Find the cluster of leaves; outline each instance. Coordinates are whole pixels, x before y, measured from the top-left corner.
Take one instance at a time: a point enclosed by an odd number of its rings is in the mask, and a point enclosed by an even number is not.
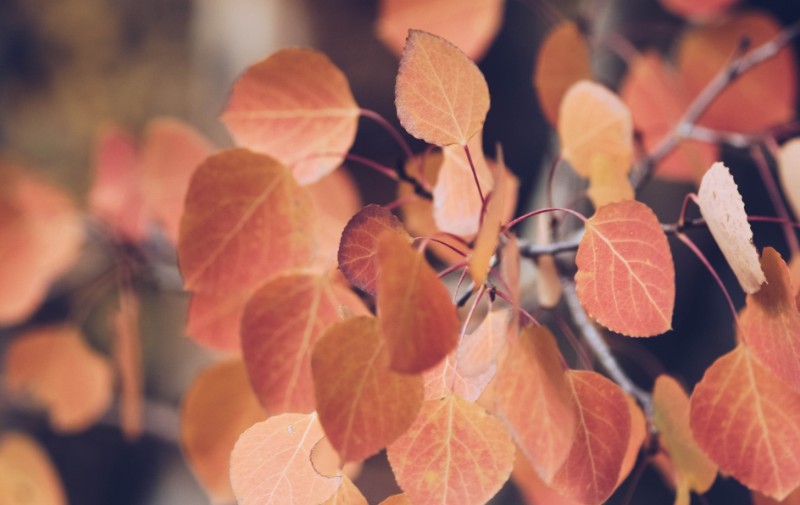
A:
[[[309,49],[283,49],[249,68],[235,84],[222,118],[238,147],[213,153],[205,140],[176,123],[153,123],[138,154],[127,134],[108,130],[99,144],[97,177],[89,207],[119,246],[144,243],[154,222],[176,246],[185,289],[191,293],[186,332],[199,344],[229,353],[197,376],[182,404],[181,443],[190,465],[213,501],[249,504],[366,504],[353,480],[362,461],[384,449],[402,494],[387,498],[383,504],[486,503],[511,477],[531,503],[602,504],[627,478],[637,461],[657,467],[681,504],[710,488],[720,470],[755,491],[758,503],[795,500],[800,492],[800,270],[769,247],[758,253],[742,198],[728,168],[717,160],[719,143],[751,148],[767,186],[775,189],[776,221],[784,224],[794,261],[800,254],[788,212],[763,154],[776,162],[784,191],[795,212],[800,209],[800,139],[778,146],[777,135],[793,119],[797,89],[795,61],[786,45],[799,28],[781,29],[769,16],[755,12],[729,12],[731,1],[663,0],[664,7],[697,21],[679,39],[674,67],[659,54],[627,48],[628,73],[616,92],[593,79],[590,57],[605,41],[567,21],[553,28],[541,50],[533,82],[545,115],[557,131],[561,152],[552,170],[572,168],[588,188],[566,207],[545,206],[515,218],[518,182],[498,148],[494,161],[484,154],[482,128],[491,103],[488,86],[476,64],[499,27],[503,1],[383,1],[377,33],[400,57],[395,91],[398,118],[406,132],[430,145],[417,155],[385,119],[358,106],[344,74],[322,53]],[[747,296],[745,308],[734,314],[736,347],[712,363],[690,396],[674,377],[659,376],[651,392],[634,384],[616,362],[599,332],[607,330],[631,337],[654,337],[672,329],[676,274],[667,234],[672,234],[710,266],[685,231],[700,226],[710,231]],[[0,192],[0,269],[0,323],[19,322],[38,307],[52,281],[73,265],[81,246],[81,218],[61,193],[16,170],[6,170]],[[36,329],[14,340],[6,355],[4,387],[29,394],[48,409],[54,427],[63,431],[82,429],[104,414],[112,395],[113,365],[86,346],[75,327]],[[120,312],[114,318],[124,431],[133,437],[141,431],[136,295],[130,279],[136,272],[128,263],[116,266]],[[39,448],[20,434],[7,434],[0,447],[0,479],[0,494],[57,478]],[[675,223],[664,224],[636,194],[654,176],[698,184]],[[394,137],[407,160],[396,169],[350,152],[361,118],[375,121]],[[397,181],[397,200],[386,205],[363,204],[343,162],[363,164]],[[533,315],[569,311],[574,325],[560,328],[580,356],[589,346],[607,375],[592,370],[588,359],[571,364],[560,351],[557,337]],[[538,222],[536,241],[516,235],[516,224],[545,214],[578,219],[577,230],[561,219]],[[522,295],[523,262],[536,266],[536,297]],[[46,503],[64,503],[59,486],[41,487]],[[575,209],[584,195],[596,210],[588,218]],[[703,219],[685,219],[688,204],[696,204]]]

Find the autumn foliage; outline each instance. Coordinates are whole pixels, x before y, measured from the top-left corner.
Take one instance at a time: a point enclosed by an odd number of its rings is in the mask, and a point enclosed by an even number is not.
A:
[[[174,248],[188,304],[185,334],[221,357],[198,375],[182,400],[180,442],[187,462],[213,502],[264,505],[366,504],[357,475],[360,463],[382,452],[402,494],[385,497],[384,505],[483,504],[511,480],[528,502],[600,505],[626,484],[635,490],[644,467],[656,468],[680,505],[709,490],[721,474],[753,490],[757,503],[794,503],[800,487],[800,251],[790,212],[800,210],[800,148],[796,118],[797,64],[788,43],[799,28],[782,27],[764,13],[736,10],[735,2],[662,0],[664,8],[691,21],[669,55],[625,45],[626,74],[613,85],[593,73],[592,61],[605,42],[590,24],[563,20],[545,37],[531,81],[557,145],[538,201],[517,193],[527,167],[506,166],[502,146],[484,145],[484,124],[491,107],[490,88],[477,64],[499,29],[501,0],[409,2],[384,0],[376,33],[399,57],[395,91],[397,120],[415,143],[374,112],[360,108],[344,73],[323,52],[307,48],[282,49],[249,67],[234,84],[221,118],[236,146],[218,150],[190,127],[169,118],[152,121],[139,142],[119,127],[108,125],[98,135],[88,211],[119,247],[146,243],[154,232]],[[122,431],[133,440],[143,432],[141,340],[135,266],[122,261],[110,329],[115,334],[113,359],[88,346],[76,323],[35,327],[16,335],[3,353],[3,390],[44,410],[54,431],[73,434],[102,419],[118,390]],[[62,191],[3,160],[0,176],[0,324],[22,323],[44,301],[51,284],[73,266],[80,254],[83,228],[78,208]],[[669,339],[687,329],[675,322],[677,256],[698,257],[731,310],[732,322],[716,326],[731,350],[710,360],[696,385],[665,374],[644,382],[622,366],[606,336],[635,347],[647,338]],[[10,431],[0,436],[0,503],[21,504],[13,490],[36,483],[36,504],[65,503],[57,475],[34,440]],[[736,182],[742,170],[719,160],[722,146],[749,150],[778,216],[752,216]],[[369,119],[386,129],[403,159],[392,168],[350,152],[359,129]],[[683,182],[689,189],[679,215],[661,216],[640,196],[655,178]],[[358,193],[346,165],[370,167],[396,182],[396,200]],[[756,247],[753,221],[769,221],[786,233],[786,242]],[[688,231],[706,234],[726,261],[716,271]],[[567,171],[577,187],[568,199],[554,194],[554,186]],[[447,30],[456,18],[465,30]]]

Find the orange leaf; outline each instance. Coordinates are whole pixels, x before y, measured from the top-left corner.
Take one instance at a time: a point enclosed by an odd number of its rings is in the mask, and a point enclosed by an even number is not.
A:
[[[501,365],[495,382],[497,415],[501,418],[524,455],[546,482],[550,482],[569,454],[575,436],[576,416],[570,386],[564,374],[562,359],[554,338],[547,328],[539,326],[524,329],[516,342],[512,343],[504,360]]]
[[[563,97],[569,88],[578,81],[591,79],[592,75],[589,50],[588,44],[575,23],[570,21],[564,21],[559,24],[550,32],[542,45],[538,55],[533,79],[533,83],[545,118],[553,125],[557,124],[560,106]]]
[[[631,396],[625,395],[631,417],[631,430],[625,456],[621,465],[620,472],[617,482],[618,487],[625,480],[633,469],[642,445],[647,437],[647,421],[642,410]]]
[[[793,211],[796,216],[800,216],[800,138],[794,138],[781,147],[777,161],[778,171],[781,182],[781,186]]]
[[[432,268],[427,263],[423,255],[413,250],[404,237],[392,232],[383,232],[378,239],[377,255],[378,269],[377,294],[377,312],[383,333],[387,340],[391,357],[391,365],[394,370],[406,373],[419,373],[434,366],[457,346],[459,335],[459,322],[455,307],[451,301],[449,292]]]
[[[404,493],[400,493],[402,494],[398,494],[390,496],[378,504],[380,505],[412,505],[410,501]]]
[[[490,310],[478,327],[471,333],[464,336],[457,350],[458,369],[464,374],[469,377],[484,373],[496,364],[498,358],[505,349],[508,341],[508,335],[510,316],[510,309]]]
[[[722,162],[716,162],[704,175],[699,189],[697,202],[701,212],[712,235],[735,274],[744,291],[749,294],[755,293],[766,280],[760,265],[757,252],[752,242],[753,236],[744,207],[743,201],[736,184],[727,167]]]
[[[317,472],[311,461],[311,451],[324,435],[315,413],[307,414],[283,414],[255,424],[245,431],[238,439],[231,454],[231,483],[239,505],[288,505],[310,503],[321,503],[330,498],[342,484],[342,476],[326,477]]]
[[[234,295],[209,292],[195,292],[190,300],[186,325],[186,333],[197,343],[218,350],[239,352],[241,348],[240,329],[239,328],[244,307],[248,299],[248,293],[241,293]]]
[[[616,384],[594,372],[569,370],[568,374],[578,419],[574,442],[567,458],[554,477],[552,485],[555,490],[567,497],[586,504],[599,504],[605,501],[617,486],[621,468],[630,439],[631,423],[630,411],[625,396]]]
[[[178,241],[181,216],[191,177],[195,170],[213,150],[211,143],[191,126],[174,118],[164,117],[151,120],[147,125],[142,143],[141,154],[141,181],[144,200],[149,216],[161,224],[167,237],[174,243]]]
[[[234,86],[222,118],[237,144],[275,157],[291,168],[297,180],[302,184],[312,183],[338,167],[354,142],[360,110],[353,97],[346,77],[325,55],[313,49],[301,48],[282,49],[247,69]]]
[[[441,398],[453,393],[470,402],[476,402],[494,377],[496,372],[496,365],[492,364],[481,373],[468,375],[461,368],[456,354],[457,350],[450,354],[433,367],[423,373],[424,382],[424,400],[433,400]]]
[[[114,355],[120,386],[120,423],[123,434],[129,439],[134,439],[140,437],[142,430],[142,417],[143,387],[141,337],[139,330],[139,302],[132,290],[128,289],[123,289],[120,294],[120,310],[113,315],[113,323],[115,339]]]
[[[509,291],[508,295],[512,307],[511,322],[510,326],[511,330],[510,339],[512,341],[516,339],[519,326],[521,300],[520,271],[520,253],[517,239],[515,235],[509,234],[508,239],[501,252],[501,261],[500,268],[502,277],[508,287]]]
[[[583,505],[580,503],[562,496],[553,489],[545,484],[526,458],[518,451],[514,464],[514,468],[512,474],[512,480],[524,498],[527,505]]]
[[[757,492],[753,492],[752,495],[754,505],[800,505],[800,488],[795,490],[788,496],[784,499],[780,501],[767,497]]]
[[[716,360],[708,369],[691,396],[690,423],[695,440],[719,467],[721,472],[731,475],[749,488],[780,500],[800,485],[800,393],[791,389],[762,366],[748,348],[740,345],[734,350]]]
[[[113,372],[109,360],[86,345],[78,330],[70,327],[50,327],[31,331],[11,342],[5,356],[4,375],[6,387],[13,393],[27,394],[46,408],[52,425],[56,431],[67,433],[80,431],[86,429],[96,422],[109,407],[112,397]]]
[[[477,60],[483,56],[498,32],[502,22],[504,0],[474,0],[470,2],[464,2],[460,0],[382,0],[380,4],[377,22],[377,32],[379,37],[389,49],[397,55],[401,55],[409,29],[419,29],[439,36],[451,42],[462,50],[470,59]]]
[[[739,0],[660,0],[661,5],[674,14],[696,20],[711,19],[723,13]]]
[[[663,333],[670,329],[675,295],[675,274],[670,248],[656,216],[650,208],[641,203],[630,200],[607,205],[598,209],[595,215],[586,222],[584,235],[580,242],[576,258],[578,271],[575,277],[578,297],[582,305],[595,320],[612,331],[631,336],[651,336]]]
[[[241,433],[255,423],[265,419],[266,415],[257,400],[249,384],[244,364],[239,358],[212,364],[197,375],[184,396],[181,413],[181,448],[191,468],[214,503],[230,502],[235,499],[230,482],[230,456],[235,443]]]
[[[376,261],[377,241],[382,232],[389,230],[396,233],[407,241],[411,241],[399,219],[389,210],[378,205],[370,204],[362,209],[350,219],[342,233],[338,254],[338,260],[339,268],[345,276],[353,285],[374,296],[376,292],[376,285],[378,273]]]
[[[511,473],[515,451],[514,445],[501,423],[482,408],[455,395],[450,395],[444,398],[425,402],[419,415],[410,429],[388,448],[388,458],[398,482],[410,501],[416,505],[451,504],[483,504],[498,492]]]
[[[346,476],[342,476],[342,483],[337,492],[321,505],[368,505],[367,500],[351,480]]]
[[[314,266],[321,271],[327,271],[336,267],[338,251],[343,232],[348,222],[361,208],[361,200],[354,180],[344,168],[340,168],[331,173],[314,183],[306,186],[314,204],[316,216]]]
[[[654,52],[648,52],[633,60],[628,73],[622,85],[621,96],[631,111],[635,127],[642,132],[644,147],[651,153],[666,136],[672,134],[673,130],[690,104],[690,97],[676,71],[665,63],[660,55]],[[706,170],[717,158],[717,145],[690,139],[683,139],[657,166],[655,175],[666,179],[691,182],[697,185]]]
[[[357,317],[335,324],[328,329],[314,348],[311,362],[319,417],[328,438],[344,461],[355,461],[362,460],[376,453],[406,431],[416,417],[423,400],[423,384],[421,376],[400,374],[391,370],[388,356],[378,321],[371,317]]]
[[[762,251],[761,266],[766,278],[766,282],[759,291],[747,297],[747,307],[740,313],[739,322],[746,342],[749,348],[765,367],[796,390],[800,391],[800,316],[795,299],[795,291],[791,282],[789,269],[778,252],[768,246]]]
[[[662,374],[656,380],[653,393],[653,423],[659,434],[659,440],[667,451],[677,477],[676,502],[689,503],[691,490],[701,494],[706,492],[714,482],[717,472],[717,466],[699,447],[692,434],[690,427],[690,405],[688,397],[680,385],[672,378]]]
[[[402,56],[396,82],[396,103],[398,117],[403,127],[413,136],[439,146],[454,144],[466,145],[468,140],[481,130],[489,107],[490,98],[487,84],[478,67],[458,48],[441,37],[417,30],[410,30]]]
[[[560,300],[562,293],[562,287],[561,280],[555,259],[552,255],[540,255],[535,260],[537,271],[537,276],[535,282],[538,303],[543,307],[548,308],[554,308]],[[534,217],[535,223],[535,241],[537,245],[545,245],[551,243],[550,222],[551,217],[546,214],[540,214]]]
[[[67,505],[66,495],[56,469],[45,452],[35,440],[24,434],[15,432],[5,432],[0,439],[0,502],[4,505]]]
[[[795,106],[797,91],[797,70],[792,49],[789,45],[774,56],[743,74],[723,90],[701,117],[698,124],[716,129],[754,133],[775,125],[791,121],[795,116]],[[780,32],[781,26],[770,16],[762,12],[750,11],[724,17],[715,23],[697,26],[687,31],[681,39],[678,49],[678,67],[690,96],[696,96],[718,72],[730,62],[731,55],[736,53],[744,36],[749,42],[749,47],[755,48],[772,39]]]
[[[295,272],[281,275],[270,280],[254,293],[245,307],[241,325],[242,350],[250,381],[261,403],[269,413],[308,412],[315,410],[314,387],[311,368],[311,355],[315,344],[328,328],[343,318],[343,309],[362,315],[366,311],[360,299],[349,289],[329,277],[309,273]]]
[[[504,212],[506,205],[505,198],[506,196],[502,190],[498,191],[493,189],[489,196],[482,222],[468,263],[470,273],[476,286],[482,286],[488,276],[492,257],[495,253],[500,240],[500,233],[504,218]],[[502,157],[502,151],[500,151],[499,162],[494,171],[492,188],[503,188],[506,171]]]
[[[633,200],[635,197],[635,193],[626,173],[611,165],[610,160],[604,157],[597,157],[593,159],[593,164],[587,194],[593,205],[596,208],[612,203],[624,200]]]
[[[25,168],[11,165],[0,159],[0,326],[19,322],[30,315],[44,299],[50,284],[70,267],[79,255],[83,236],[81,219],[74,205],[62,190],[42,182],[25,172]]]
[[[626,105],[612,92],[603,86],[594,82],[584,80],[573,84],[565,94],[559,110],[558,129],[563,159],[569,162],[576,172],[584,178],[590,177],[597,157],[625,175],[629,172],[633,159],[633,128],[631,115]]]

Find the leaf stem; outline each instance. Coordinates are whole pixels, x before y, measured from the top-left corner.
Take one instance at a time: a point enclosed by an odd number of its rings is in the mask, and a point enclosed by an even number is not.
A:
[[[394,169],[370,159],[356,154],[349,153],[344,156],[347,160],[356,162],[368,167],[382,174],[395,181],[399,181],[400,178]]]
[[[468,145],[464,144],[464,151],[471,169],[474,180],[481,202],[482,207],[482,211],[485,210],[486,200],[479,181],[474,163]]]
[[[769,163],[764,153],[768,148],[764,143],[751,146],[751,155],[757,167],[770,199],[777,214],[780,218],[790,222],[790,215],[774,177],[770,169]],[[793,256],[800,253],[800,243],[794,230],[790,225],[784,223],[783,230],[786,241]]]
[[[411,160],[414,156],[413,153],[409,145],[398,130],[381,115],[375,111],[362,108],[360,111],[361,116],[373,120],[387,131],[399,145],[403,151],[406,158]]]

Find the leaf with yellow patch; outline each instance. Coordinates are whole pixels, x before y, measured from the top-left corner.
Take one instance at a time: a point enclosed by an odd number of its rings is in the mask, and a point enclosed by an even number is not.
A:
[[[0,439],[0,502],[4,505],[67,505],[67,498],[60,479],[55,467],[46,453],[35,440],[26,435],[16,432],[5,432]]]

